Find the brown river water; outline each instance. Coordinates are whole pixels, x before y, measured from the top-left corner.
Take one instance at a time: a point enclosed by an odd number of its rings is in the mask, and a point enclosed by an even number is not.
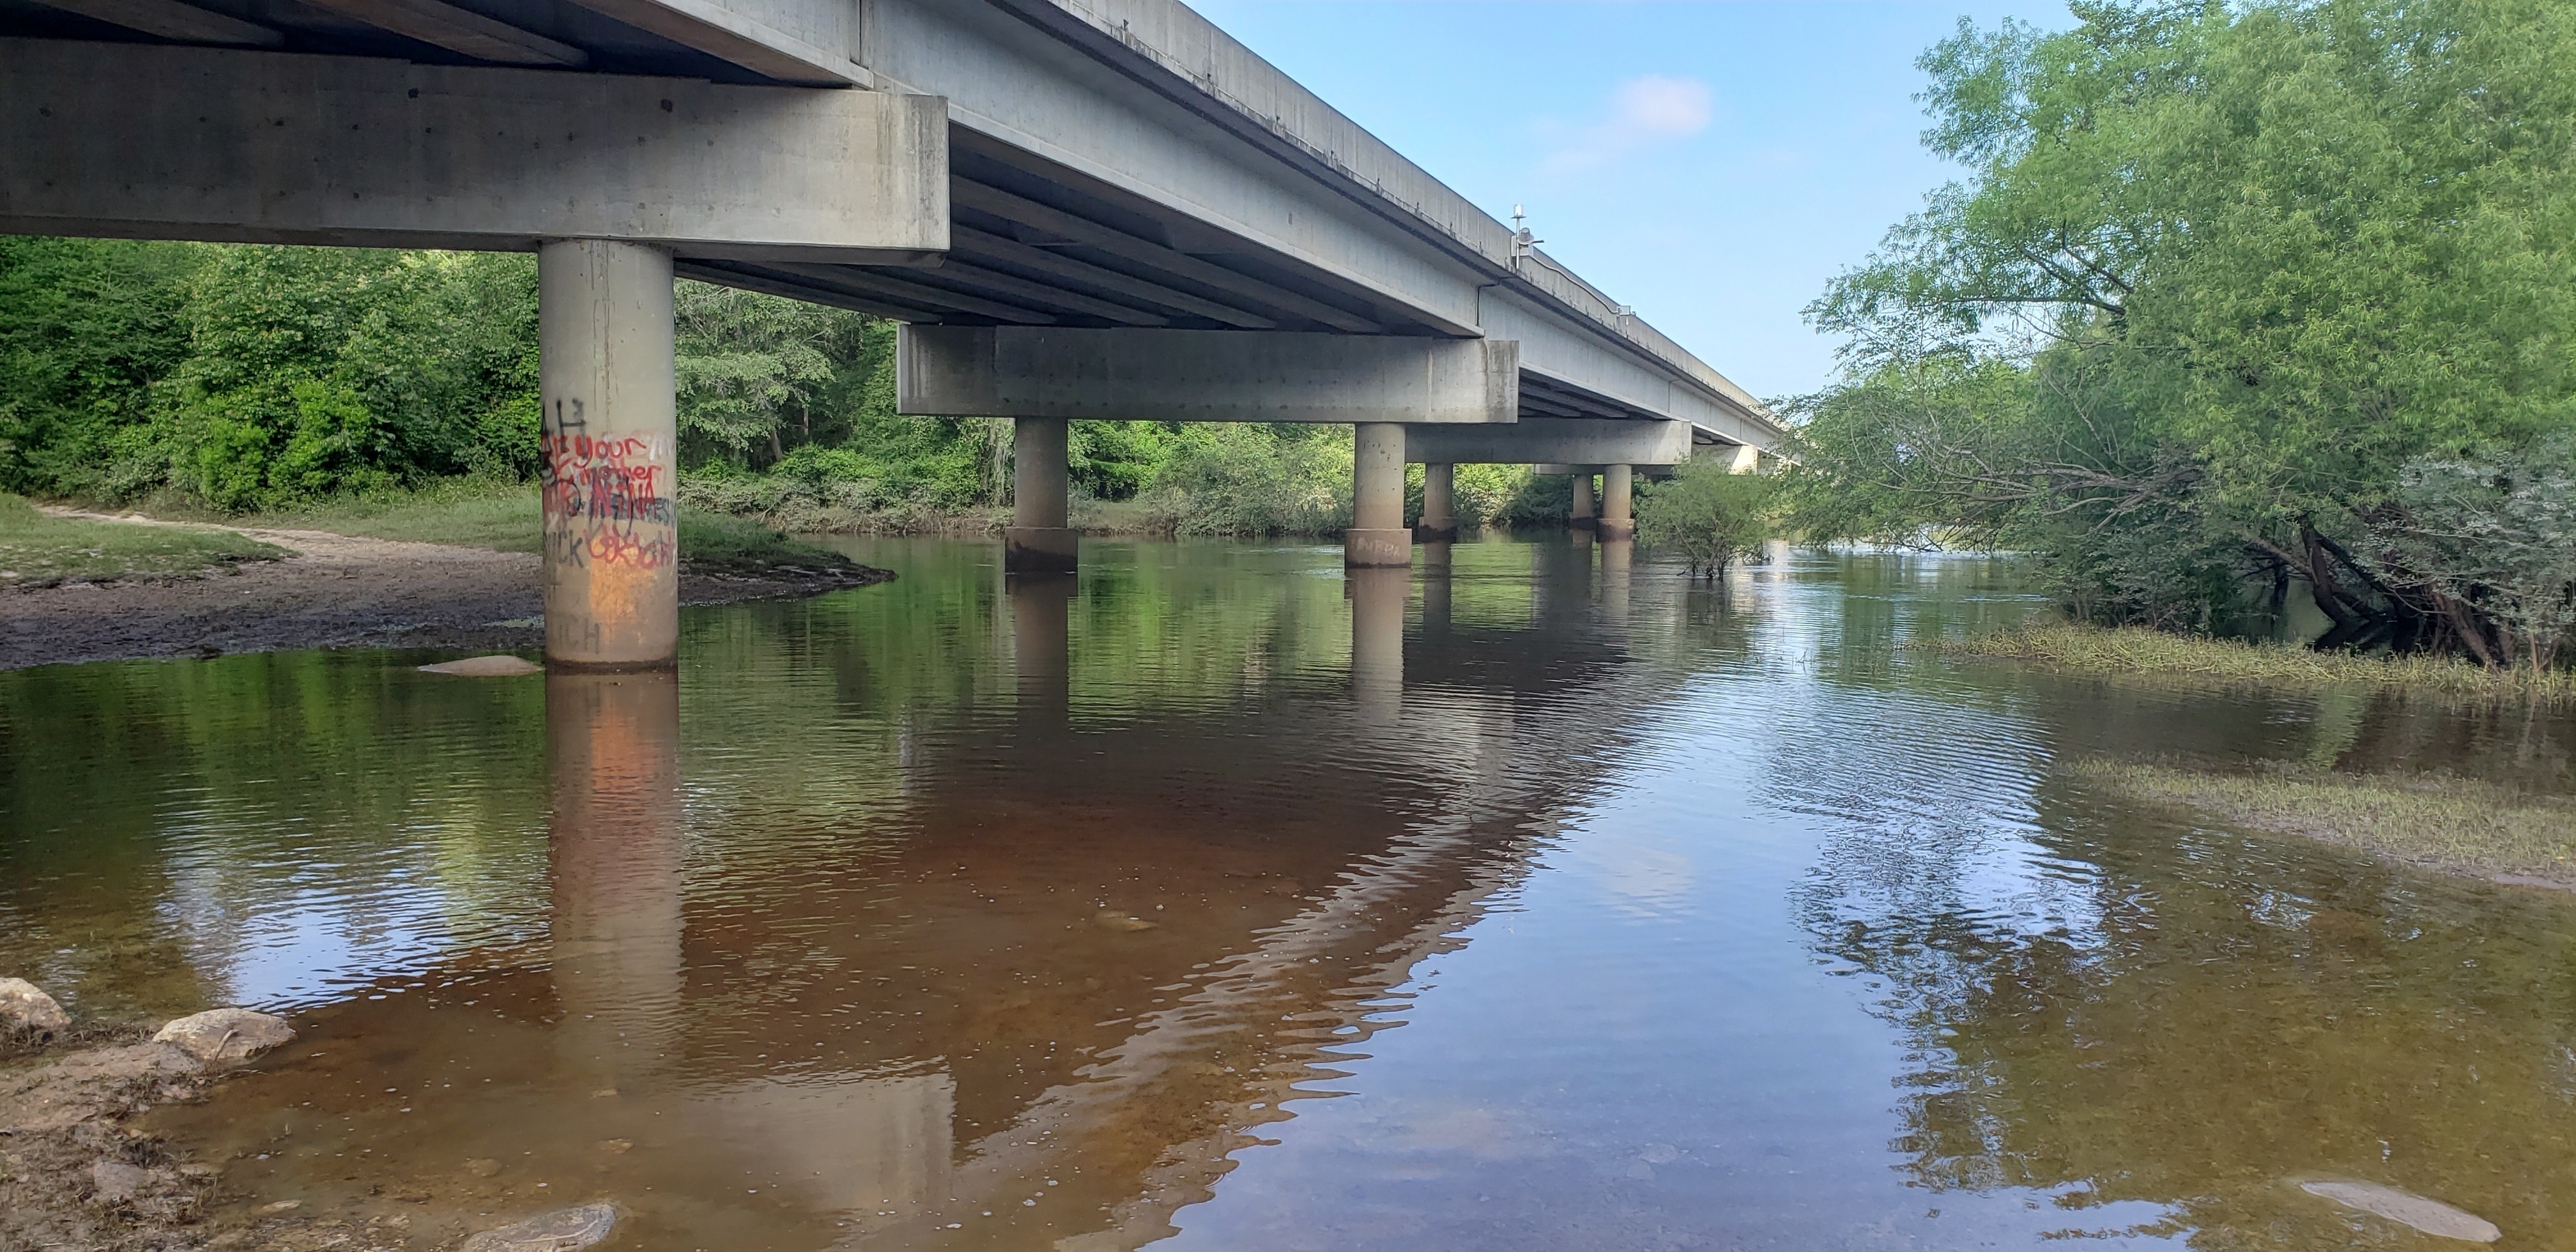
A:
[[[2092,793],[2059,764],[2096,757],[2438,770],[2569,794],[2571,728],[2538,714],[2430,710],[2348,691],[2274,697],[2063,677],[1905,650],[1904,640],[1994,628],[2046,607],[1993,559],[1791,554],[1708,587],[1618,549],[1554,539],[1459,545],[1446,567],[1346,580],[1336,547],[1094,542],[1079,579],[1006,581],[987,543],[844,541],[901,580],[806,601],[689,610],[677,676],[458,679],[416,672],[434,654],[333,651],[58,667],[0,674],[0,972],[33,978],[83,1016],[145,1018],[235,1002],[289,1014],[302,1037],[151,1128],[223,1170],[228,1205],[403,1222],[415,1248],[572,1203],[619,1205],[613,1249],[1379,1249],[2304,1248],[2461,1246],[2302,1192],[2302,1181],[2358,1179],[2429,1196],[2493,1221],[2506,1248],[2576,1248],[2576,897],[2427,875]]]

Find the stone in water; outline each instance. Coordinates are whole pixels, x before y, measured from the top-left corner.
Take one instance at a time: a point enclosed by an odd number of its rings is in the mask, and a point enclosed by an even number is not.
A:
[[[238,1061],[293,1040],[294,1032],[282,1018],[238,1008],[222,1008],[196,1014],[167,1023],[154,1037],[155,1042],[171,1044],[201,1061],[212,1062]]]
[[[2495,1242],[2501,1235],[2497,1227],[2482,1218],[2434,1200],[2378,1184],[2349,1181],[2326,1181],[2301,1184],[2304,1191],[2439,1237],[2485,1243]]]
[[[1115,931],[1132,932],[1156,928],[1157,924],[1117,910],[1103,910],[1096,915],[1094,920],[1099,926]]]
[[[464,677],[497,677],[520,676],[542,673],[544,668],[514,655],[488,655],[417,667],[423,672]]]
[[[460,1252],[566,1252],[595,1245],[609,1236],[618,1215],[614,1207],[607,1204],[596,1204],[558,1211],[473,1236],[462,1247]]]
[[[49,1035],[68,1028],[69,1015],[48,995],[26,980],[9,977],[0,979],[0,1030]]]

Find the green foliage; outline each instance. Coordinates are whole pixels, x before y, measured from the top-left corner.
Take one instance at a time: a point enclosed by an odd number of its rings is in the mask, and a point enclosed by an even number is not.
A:
[[[2424,588],[2470,650],[2489,665],[2525,664],[2537,674],[2553,668],[2576,622],[2576,432],[2561,432],[2540,440],[2526,452],[2487,447],[2457,457],[2423,456],[2407,463],[2394,499],[2374,520],[2368,557],[2382,578]]]
[[[1692,572],[1714,578],[1737,560],[1758,558],[1773,532],[1771,516],[1778,494],[1776,479],[1756,474],[1736,474],[1715,461],[1687,461],[1678,466],[1674,477],[1638,493],[1635,508],[1640,543],[1680,554]]]
[[[1177,534],[1246,536],[1333,533],[1348,527],[1351,504],[1352,433],[1342,426],[1222,424],[1205,427],[1197,443],[1165,465],[1148,500],[1161,524]]]
[[[535,468],[535,269],[528,257],[276,247],[213,248],[191,279],[184,313],[189,351],[157,402],[151,442],[167,452],[169,480],[220,510],[240,511],[472,472],[524,475]]]
[[[189,277],[204,253],[189,246],[0,236],[0,488],[18,492],[118,495],[135,487],[117,461],[120,448],[147,422],[152,387],[175,370],[188,349],[183,310]]]
[[[1798,522],[1816,538],[1957,538],[2042,552],[2071,603],[2095,619],[2208,629],[2260,581],[2303,578],[2346,637],[2464,641],[2427,584],[2389,579],[2352,558],[2398,501],[2404,464],[2485,447],[2519,452],[2576,422],[2576,12],[2544,0],[2272,0],[2243,6],[2079,3],[2075,29],[2048,35],[2016,23],[1961,32],[1926,54],[1931,148],[1968,168],[1809,310],[1815,323],[1850,336],[1843,383],[1799,402]]]
[[[536,470],[537,390],[535,264],[524,256],[8,238],[0,241],[0,487],[46,495],[172,505],[431,533],[461,526],[479,542],[517,529],[506,495]],[[982,524],[1010,501],[1012,424],[993,418],[906,418],[894,414],[894,325],[855,314],[683,280],[675,289],[676,384],[683,502],[696,511],[752,518],[769,528],[862,530]],[[1074,422],[1068,457],[1078,499],[1138,502],[1127,511],[1157,527],[1207,534],[1325,533],[1341,528],[1348,510],[1349,433],[1304,426],[1244,427],[1129,421]],[[1473,522],[1523,511],[1533,523],[1562,519],[1527,507],[1532,480],[1522,467],[1460,467],[1456,508]]]

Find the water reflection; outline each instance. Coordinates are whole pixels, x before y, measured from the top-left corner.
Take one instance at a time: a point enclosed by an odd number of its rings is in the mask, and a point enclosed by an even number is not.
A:
[[[677,1032],[683,995],[683,866],[679,694],[676,674],[662,671],[631,674],[549,674],[543,679],[552,806],[548,825],[553,889],[551,972],[563,1023],[557,1037],[569,1070],[582,1073],[591,1090],[641,1084],[662,1066]]]
[[[982,546],[896,542],[863,550],[902,580],[817,601],[691,612],[680,673],[475,683],[414,674],[414,657],[326,654],[0,675],[0,969],[34,969],[90,1012],[243,998],[296,1011],[305,1039],[203,1105],[158,1114],[156,1126],[218,1160],[242,1206],[292,1199],[336,1221],[404,1216],[419,1247],[559,1203],[616,1200],[637,1247],[957,1247],[2022,1246],[2056,1235],[2113,1245],[2330,1246],[2394,1237],[2287,1185],[2323,1173],[2389,1182],[2477,1210],[2534,1247],[2562,1228],[2554,1171],[2576,1133],[2575,928],[2563,903],[2429,880],[2322,850],[2127,811],[2055,772],[2072,755],[2163,754],[2364,766],[2404,758],[2565,790],[2567,728],[2542,714],[2461,713],[2335,694],[2275,699],[2086,683],[1924,661],[1897,644],[2008,620],[2034,600],[1992,562],[1786,555],[1710,584],[1588,537],[1458,545],[1413,571],[1342,571],[1333,548],[1099,543],[1080,577],[1005,578]]]

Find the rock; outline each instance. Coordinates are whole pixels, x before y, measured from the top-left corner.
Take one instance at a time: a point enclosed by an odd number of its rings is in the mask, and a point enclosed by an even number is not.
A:
[[[2501,1238],[2499,1229],[2486,1220],[2446,1204],[2380,1184],[2352,1181],[2321,1181],[2302,1184],[2302,1191],[2408,1226],[2428,1235],[2489,1244]]]
[[[1102,910],[1094,916],[1095,923],[1110,930],[1126,932],[1141,931],[1156,928],[1157,924],[1117,910]]]
[[[192,1015],[168,1023],[154,1036],[154,1042],[170,1044],[205,1062],[239,1061],[294,1039],[294,1031],[282,1018],[238,1008],[221,1008]]]
[[[421,672],[466,677],[499,677],[522,676],[543,673],[543,667],[513,655],[487,655],[428,665],[418,667]]]
[[[609,1204],[596,1204],[561,1210],[473,1236],[464,1243],[459,1252],[565,1252],[598,1244],[608,1236],[617,1220],[617,1210]]]
[[[489,1178],[497,1176],[502,1170],[502,1165],[497,1159],[487,1158],[477,1158],[464,1161],[464,1167],[469,1174],[479,1178]]]
[[[51,997],[26,980],[8,977],[0,979],[0,1031],[21,1032],[42,1036],[49,1036],[69,1028],[69,1016]]]
[[[91,1168],[94,1201],[104,1205],[131,1201],[152,1180],[149,1172],[137,1166],[111,1159],[99,1159]]]

